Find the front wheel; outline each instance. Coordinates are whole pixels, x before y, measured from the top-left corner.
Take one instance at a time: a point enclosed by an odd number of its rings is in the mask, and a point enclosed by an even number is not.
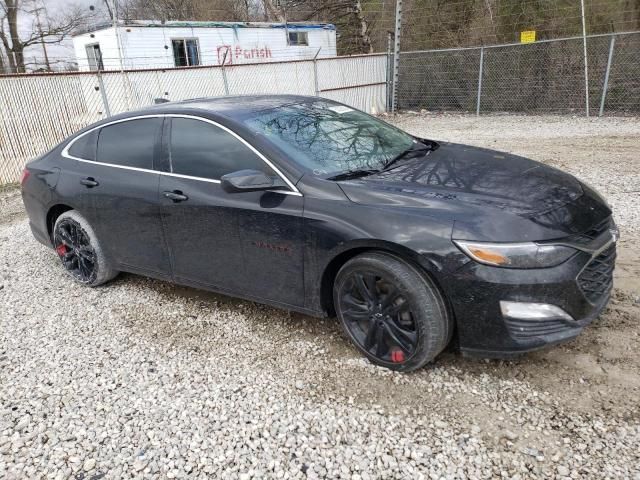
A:
[[[419,368],[431,361],[446,347],[451,335],[452,325],[442,296],[430,279],[415,268],[394,256],[382,253],[364,253],[348,261],[338,272],[334,286],[334,298],[335,308],[344,330],[359,350],[374,363],[394,370],[411,371]]]
[[[95,233],[86,219],[76,211],[71,210],[61,214],[56,220],[53,231],[53,242],[55,250],[65,270],[78,282],[92,287],[100,285],[114,278],[118,273],[107,259]]]

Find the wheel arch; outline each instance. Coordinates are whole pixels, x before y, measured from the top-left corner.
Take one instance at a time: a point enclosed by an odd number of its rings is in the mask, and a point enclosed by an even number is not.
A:
[[[50,240],[53,244],[53,228],[58,217],[62,214],[66,212],[74,209],[74,208],[66,204],[59,203],[51,206],[47,212],[46,218],[46,222],[47,232]]]
[[[392,255],[414,267],[423,275],[428,277],[438,289],[447,306],[450,314],[453,319],[453,313],[448,299],[438,280],[439,266],[428,258],[404,246],[386,241],[369,240],[353,242],[343,247],[340,251],[335,253],[322,272],[320,284],[320,302],[322,310],[330,316],[335,316],[333,293],[333,286],[338,272],[345,263],[356,256],[366,252],[379,252]]]

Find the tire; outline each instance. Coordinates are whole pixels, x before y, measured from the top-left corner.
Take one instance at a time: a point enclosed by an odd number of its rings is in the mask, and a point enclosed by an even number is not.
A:
[[[434,359],[447,345],[453,333],[453,322],[449,315],[442,295],[427,275],[395,256],[380,252],[372,252],[356,256],[344,264],[337,274],[333,290],[335,310],[346,334],[354,344],[372,363],[395,370],[406,372],[418,369]]]
[[[119,273],[108,259],[94,231],[86,219],[76,211],[72,210],[63,213],[56,219],[52,235],[54,248],[61,261],[63,267],[72,278],[81,284],[93,287],[103,284],[114,278]]]

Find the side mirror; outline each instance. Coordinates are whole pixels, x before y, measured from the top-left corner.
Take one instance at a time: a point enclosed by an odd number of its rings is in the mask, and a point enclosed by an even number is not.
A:
[[[224,190],[229,193],[248,192],[278,189],[284,187],[280,182],[276,182],[274,178],[261,171],[253,170],[241,170],[221,176],[221,185]]]

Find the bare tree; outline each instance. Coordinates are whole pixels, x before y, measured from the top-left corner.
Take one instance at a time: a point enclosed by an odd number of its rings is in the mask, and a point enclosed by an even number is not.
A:
[[[379,0],[371,0],[367,1],[359,0],[281,0],[280,5],[286,21],[321,21],[335,24],[340,34],[340,44],[339,48],[343,54],[362,53],[371,53],[374,49],[371,37],[372,25],[365,7],[372,6],[378,11],[382,8]],[[272,0],[265,0],[265,11],[270,12],[269,5],[272,5]],[[383,37],[387,34],[383,32]]]
[[[373,53],[373,48],[369,32],[369,26],[367,21],[363,13],[362,4],[360,0],[356,0],[354,3],[354,14],[356,18],[357,22],[360,27],[359,31],[360,35],[361,41],[366,51],[365,53]]]
[[[118,0],[118,17],[126,19],[148,19],[169,21],[173,20],[182,21],[250,21],[256,19],[263,7],[262,0]]]
[[[40,20],[37,15],[39,9],[34,0],[0,0],[0,41],[4,47],[6,53],[10,71],[16,73],[23,73],[25,69],[24,49],[28,47],[37,44],[47,45],[60,43],[75,29],[82,24],[84,17],[79,8],[75,7],[52,18],[50,17]],[[22,15],[32,20],[31,32],[23,38],[20,34],[18,27],[18,20]]]
[[[274,21],[285,22],[286,18],[284,9],[282,9],[276,6],[273,0],[263,0],[264,9],[265,15],[265,21]]]

